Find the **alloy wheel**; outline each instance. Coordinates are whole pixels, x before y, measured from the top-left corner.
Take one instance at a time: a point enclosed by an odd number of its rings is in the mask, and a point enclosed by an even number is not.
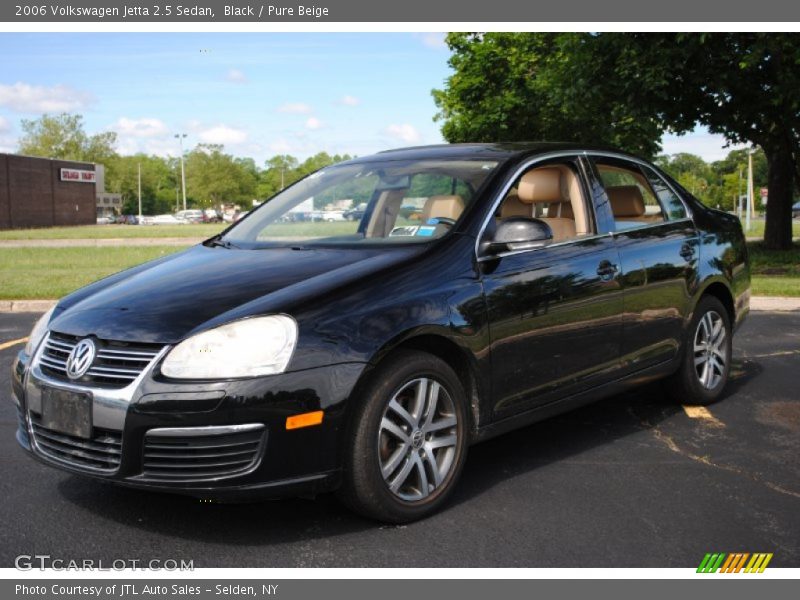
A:
[[[697,377],[704,388],[710,390],[715,388],[723,378],[728,359],[727,353],[726,330],[724,321],[720,314],[715,311],[711,310],[703,315],[698,324],[694,339],[694,364]]]
[[[424,377],[410,381],[402,386],[392,397],[384,410],[378,435],[378,459],[383,478],[390,491],[400,499],[411,502],[423,500],[436,491],[447,478],[455,462],[458,439],[458,420],[454,403],[448,391],[436,380]]]

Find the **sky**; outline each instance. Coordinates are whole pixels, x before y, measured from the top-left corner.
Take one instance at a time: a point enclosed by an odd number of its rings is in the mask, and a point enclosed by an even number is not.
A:
[[[87,133],[113,130],[119,133],[117,149],[122,154],[142,152],[174,157],[180,152],[176,133],[186,133],[185,148],[201,143],[223,144],[228,153],[255,158],[259,165],[275,154],[292,154],[302,159],[319,151],[364,155],[389,148],[442,142],[431,90],[442,87],[450,72],[442,33],[67,33],[0,34],[0,152],[15,152],[21,131],[20,120],[38,118],[42,113],[82,113]],[[710,161],[725,157],[724,139],[699,129],[687,136],[664,136],[664,152],[692,152]]]

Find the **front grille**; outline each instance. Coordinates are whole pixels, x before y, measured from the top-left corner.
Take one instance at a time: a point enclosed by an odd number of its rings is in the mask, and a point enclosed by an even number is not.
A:
[[[214,428],[156,429],[148,432],[145,437],[143,456],[143,477],[150,479],[181,481],[191,481],[215,479],[233,476],[249,471],[255,466],[260,458],[265,436],[265,429],[263,425],[242,426],[242,431],[228,432],[229,428]],[[212,433],[217,429],[222,433]]]
[[[97,340],[97,355],[91,367],[84,376],[77,381],[83,383],[90,383],[100,387],[115,388],[125,387],[137,378],[149,365],[162,349],[161,345],[147,344],[132,344],[120,342]],[[45,374],[58,380],[71,381],[66,374],[66,362],[70,352],[81,338],[50,332],[39,360],[39,366]]]
[[[31,415],[31,428],[35,444],[41,453],[48,456],[68,463],[72,465],[106,473],[114,473],[119,467],[121,459],[122,437],[121,432],[117,431],[94,428],[94,434],[92,439],[86,439],[55,431],[42,426],[32,412]]]

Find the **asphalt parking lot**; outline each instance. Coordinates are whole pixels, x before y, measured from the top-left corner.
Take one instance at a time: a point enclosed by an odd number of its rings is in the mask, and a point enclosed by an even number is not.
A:
[[[0,567],[13,567],[17,554],[45,554],[64,559],[177,559],[192,560],[199,567],[696,567],[706,552],[773,552],[772,567],[800,567],[800,312],[786,313],[753,313],[736,338],[733,378],[722,401],[692,416],[665,398],[663,385],[651,385],[473,447],[455,497],[446,510],[422,522],[400,527],[382,526],[352,515],[331,497],[233,505],[209,504],[186,498],[119,488],[38,465],[18,448],[14,437],[17,416],[8,398],[10,364],[20,344],[0,350],[0,465]],[[38,315],[0,313],[0,344],[25,336]]]

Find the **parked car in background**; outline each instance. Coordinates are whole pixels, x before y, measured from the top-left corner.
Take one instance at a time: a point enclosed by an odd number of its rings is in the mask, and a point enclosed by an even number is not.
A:
[[[109,217],[106,216],[102,217],[97,217],[96,220],[96,224],[100,225],[104,225],[111,224],[115,222],[113,217]]]
[[[360,221],[363,217],[366,211],[367,207],[367,203],[361,203],[354,207],[345,211],[344,211],[343,215],[346,220],[353,221]]]
[[[175,217],[180,220],[185,221],[191,223],[201,223],[205,221],[205,214],[203,210],[197,209],[189,209],[185,210],[182,210],[175,213]]]
[[[800,218],[800,202],[796,202],[792,207],[792,214],[793,218]]]
[[[232,227],[196,246],[104,278],[65,297],[37,323],[11,369],[18,443],[39,461],[64,470],[130,486],[215,498],[317,494],[335,489],[349,507],[372,518],[397,523],[420,519],[440,508],[454,490],[471,444],[655,380],[681,404],[707,404],[720,398],[731,371],[733,334],[749,312],[750,276],[744,235],[738,218],[707,207],[656,166],[626,153],[571,144],[503,144],[438,145],[391,151],[330,166],[284,190]],[[288,232],[283,217],[308,197],[329,197],[356,184],[372,198],[361,220]],[[429,190],[414,224],[397,218],[411,191]]]
[[[205,209],[203,212],[203,222],[207,222],[211,223],[222,222],[222,214],[217,211],[218,210],[212,209]]]
[[[189,221],[182,219],[177,218],[175,215],[169,214],[156,215],[152,220],[152,224],[157,225],[184,225],[190,222]]]

